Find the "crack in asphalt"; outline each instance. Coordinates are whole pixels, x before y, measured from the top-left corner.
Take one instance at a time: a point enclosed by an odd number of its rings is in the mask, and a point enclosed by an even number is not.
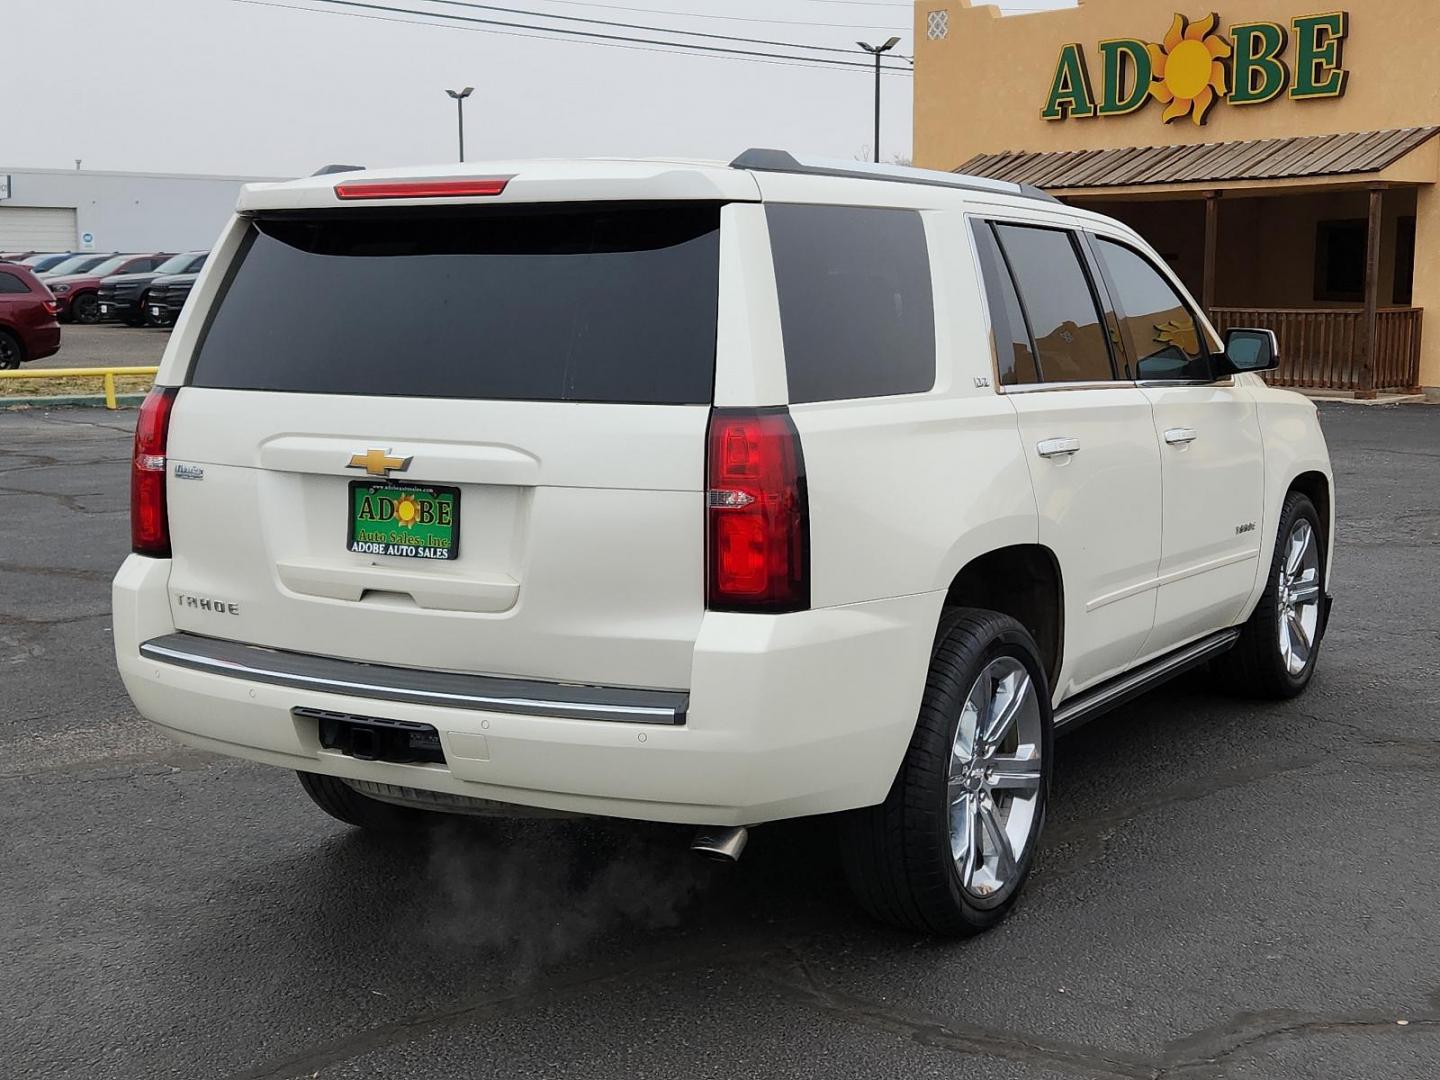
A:
[[[1087,841],[1102,845],[1111,831],[1141,816],[1173,806],[1202,800],[1216,794],[1244,787],[1288,773],[1302,771],[1333,760],[1335,755],[1311,753],[1265,763],[1256,763],[1176,785],[1152,797],[1138,800],[1104,814],[1089,817],[1070,825],[1048,830],[1044,840],[1047,847],[1054,848]]]
[[[1228,1022],[1172,1043],[1161,1057],[1162,1066],[1154,1078],[1179,1077],[1213,1069],[1229,1058],[1248,1053],[1267,1044],[1285,1039],[1368,1032],[1411,1035],[1440,1029],[1440,1016],[1430,1014],[1408,1017],[1401,1016],[1321,1017],[1286,1011],[1239,1014]]]
[[[776,974],[764,978],[767,984],[782,991],[791,1002],[857,1026],[904,1037],[924,1047],[1054,1068],[1082,1076],[1128,1080],[1153,1080],[1158,1074],[1157,1067],[1143,1058],[1096,1049],[1082,1045],[1048,1041],[1022,1033],[948,1021],[857,998],[825,985],[797,950],[787,948],[795,970],[801,977],[799,983]]]
[[[9,613],[0,612],[0,625],[13,625],[34,628],[43,628],[77,623],[110,617],[112,612],[108,611],[49,619],[43,619]]]
[[[788,950],[800,983],[773,975],[765,981],[787,992],[791,1001],[855,1025],[901,1035],[922,1046],[1052,1068],[1076,1075],[1124,1080],[1158,1080],[1195,1073],[1278,1040],[1364,1032],[1412,1035],[1440,1029],[1440,1016],[1432,1012],[1412,1016],[1374,1014],[1350,1017],[1327,1017],[1282,1010],[1245,1013],[1172,1042],[1157,1056],[1133,1055],[1077,1044],[1044,1040],[1028,1034],[948,1021],[853,997],[823,984],[803,957],[792,948]]]
[[[55,577],[106,584],[113,580],[114,571],[89,570],[76,567],[43,566],[5,562],[0,562],[0,572],[5,572],[50,577]]]
[[[0,486],[0,494],[20,495],[45,498],[54,500],[67,510],[87,516],[99,516],[128,513],[128,508],[122,508],[103,510],[92,510],[79,503],[78,499],[103,496],[105,492],[87,492],[76,495],[51,491],[39,491]]]
[[[286,1080],[298,1076],[311,1076],[328,1066],[348,1061],[368,1052],[409,1042],[435,1031],[469,1021],[498,1018],[519,1013],[531,1005],[549,1005],[574,998],[612,982],[651,977],[702,966],[725,967],[764,959],[765,952],[758,950],[733,951],[722,943],[703,946],[681,960],[671,956],[646,963],[604,964],[553,981],[537,983],[520,990],[484,997],[453,1006],[416,1013],[387,1023],[361,1029],[328,1042],[227,1075],[223,1080]]]
[[[66,460],[40,455],[21,454],[11,451],[12,455],[41,459],[29,464],[0,467],[0,475],[4,475],[49,468],[71,468],[110,465],[123,466],[127,464],[124,456],[109,456],[97,459],[75,460]]]

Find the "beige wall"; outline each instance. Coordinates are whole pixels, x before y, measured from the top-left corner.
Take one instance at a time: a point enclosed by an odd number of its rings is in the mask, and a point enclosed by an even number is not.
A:
[[[1214,0],[1190,8],[1173,0],[1085,0],[1079,8],[1000,18],[996,6],[971,7],[967,0],[916,0],[916,49],[914,157],[918,166],[952,170],[975,154],[1020,149],[1034,151],[1182,144],[1440,125],[1440,81],[1434,77],[1440,46],[1440,0],[1359,0],[1337,6],[1350,13],[1350,33],[1344,49],[1344,65],[1351,75],[1344,98],[1298,101],[1283,97],[1270,103],[1243,107],[1215,104],[1205,127],[1197,127],[1188,119],[1162,124],[1160,106],[1154,102],[1129,116],[1045,121],[1041,117],[1061,47],[1074,41],[1083,44],[1097,95],[1101,80],[1098,43],[1123,36],[1160,43],[1177,11],[1194,18],[1218,9],[1222,34],[1234,22],[1273,21],[1288,27],[1293,17],[1338,10],[1332,0]],[[949,10],[949,36],[934,42],[927,37],[928,13],[941,9]],[[1293,69],[1296,47],[1293,39],[1285,56]]]
[[[965,0],[917,0],[915,10],[914,158],[918,166],[952,170],[976,154],[1010,150],[1049,151],[1206,143],[1440,125],[1440,0],[1362,0],[1336,6],[1332,0],[1237,0],[1186,7],[1171,0],[1083,0],[1078,8],[1000,18],[998,8]],[[1046,121],[1041,117],[1062,46],[1076,41],[1083,46],[1096,98],[1103,82],[1099,42],[1119,37],[1161,43],[1177,11],[1193,19],[1218,10],[1222,35],[1237,22],[1273,21],[1288,28],[1293,17],[1347,10],[1350,22],[1342,63],[1350,78],[1344,98],[1295,101],[1284,95],[1269,103],[1240,107],[1218,102],[1202,128],[1186,118],[1165,125],[1160,104],[1151,102],[1132,115]],[[1253,251],[1255,258],[1220,268],[1216,302],[1222,306],[1318,306],[1313,297],[1315,222],[1327,218],[1364,218],[1367,207],[1362,177],[1349,178],[1358,189],[1319,196],[1266,199],[1231,190],[1223,207],[1220,252]],[[1387,304],[1392,294],[1395,221],[1403,213],[1418,213],[1414,305],[1427,308],[1421,383],[1440,388],[1440,198],[1432,143],[1401,162],[1406,181],[1426,186],[1388,191],[1381,299]],[[1108,206],[1174,258],[1177,272],[1199,294],[1203,203],[1191,202],[1111,202]],[[949,34],[939,41],[926,35],[931,12],[949,12]],[[1298,50],[1293,34],[1283,58],[1293,71]],[[1085,204],[1105,211],[1105,203],[1084,198]]]

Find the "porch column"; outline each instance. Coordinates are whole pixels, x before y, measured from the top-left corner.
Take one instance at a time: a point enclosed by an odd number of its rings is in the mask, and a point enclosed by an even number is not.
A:
[[[1202,290],[1202,306],[1208,318],[1215,306],[1216,272],[1218,245],[1218,211],[1220,195],[1219,191],[1210,191],[1205,195],[1205,231],[1203,285]]]
[[[1413,306],[1424,310],[1420,347],[1419,386],[1435,400],[1440,400],[1440,320],[1440,269],[1440,186],[1428,184],[1417,188],[1417,223]]]
[[[1364,327],[1365,349],[1362,361],[1359,384],[1354,396],[1359,399],[1372,399],[1376,397],[1376,375],[1378,355],[1378,316],[1381,248],[1383,223],[1383,189],[1374,187],[1370,190],[1365,271]]]

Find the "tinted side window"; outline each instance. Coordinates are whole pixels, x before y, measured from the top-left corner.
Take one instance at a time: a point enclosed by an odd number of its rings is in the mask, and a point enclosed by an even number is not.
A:
[[[28,293],[29,289],[25,282],[14,274],[6,272],[0,272],[0,294]]]
[[[1035,345],[1042,383],[1106,381],[1114,378],[1106,335],[1089,281],[1071,233],[1059,230],[997,223],[995,229],[1014,277]]]
[[[923,223],[918,211],[892,209],[770,204],[767,213],[778,292],[790,398],[793,403],[907,394],[931,390],[935,381],[935,333],[931,274]]]
[[[973,225],[986,290],[1001,385],[1032,384],[1040,381],[1032,341],[1012,276],[989,223],[976,221]]]
[[[1196,319],[1186,303],[1166,279],[1139,253],[1119,243],[1096,237],[1096,246],[1110,282],[1125,344],[1132,363],[1136,365],[1136,378],[1141,380],[1188,379],[1208,379],[1211,374],[1210,362]]]

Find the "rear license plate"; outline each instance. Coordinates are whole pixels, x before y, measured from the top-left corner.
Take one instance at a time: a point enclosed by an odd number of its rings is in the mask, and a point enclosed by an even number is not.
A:
[[[348,549],[353,553],[447,561],[457,558],[460,532],[460,491],[457,487],[401,484],[388,482],[352,481],[349,486],[348,527]]]

